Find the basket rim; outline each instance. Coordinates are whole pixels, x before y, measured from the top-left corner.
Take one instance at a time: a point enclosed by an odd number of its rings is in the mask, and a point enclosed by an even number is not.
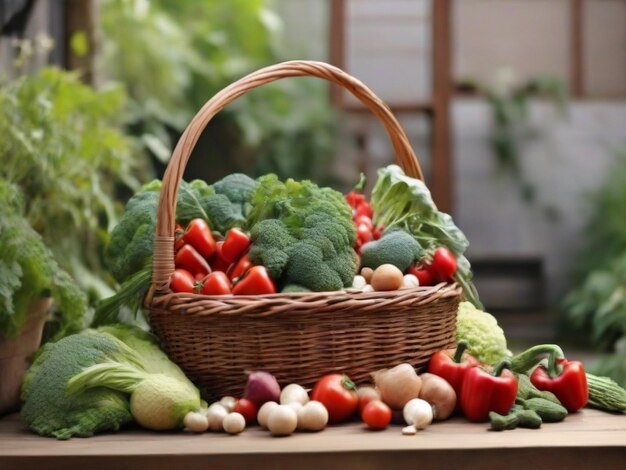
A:
[[[428,304],[438,299],[458,296],[462,296],[462,287],[456,283],[440,283],[434,286],[425,286],[389,291],[359,292],[351,289],[341,291],[294,293],[283,293],[259,295],[230,295],[214,296],[186,293],[170,293],[154,296],[149,306],[150,314],[166,311],[168,315],[173,315],[189,317],[232,316],[243,316],[266,317],[287,312],[298,314],[300,309],[305,310],[318,306],[341,305],[345,307],[370,307],[383,308],[388,304],[401,302],[413,298],[412,304],[417,307]]]

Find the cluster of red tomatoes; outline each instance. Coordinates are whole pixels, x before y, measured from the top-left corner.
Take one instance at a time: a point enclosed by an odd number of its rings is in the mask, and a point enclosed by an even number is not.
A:
[[[406,273],[416,275],[420,286],[432,286],[440,282],[450,281],[457,270],[457,263],[456,258],[452,252],[446,247],[438,247],[434,252],[431,262],[424,261],[418,264],[413,265],[409,267]]]
[[[276,287],[265,267],[253,265],[247,254],[250,244],[249,236],[238,228],[231,228],[221,240],[216,240],[206,221],[198,218],[191,221],[185,228],[177,224],[175,244],[175,270],[170,281],[170,287],[173,292],[197,293],[205,295],[254,295],[276,293]]]
[[[379,239],[384,229],[382,226],[374,227],[372,220],[373,214],[372,208],[370,204],[362,193],[356,191],[352,191],[344,197],[352,209],[353,217],[353,222],[356,228],[357,234],[357,238],[354,249],[358,253],[360,253],[361,246],[370,241]]]

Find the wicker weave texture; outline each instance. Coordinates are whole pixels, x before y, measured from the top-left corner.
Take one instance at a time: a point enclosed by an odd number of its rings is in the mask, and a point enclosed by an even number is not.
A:
[[[294,382],[309,387],[324,374],[333,371],[346,373],[357,382],[368,381],[370,372],[404,362],[422,366],[434,352],[452,346],[455,340],[456,314],[462,291],[457,284],[449,284],[388,292],[336,292],[250,296],[207,296],[172,292],[169,288],[169,280],[174,271],[174,236],[176,197],[188,160],[199,137],[210,120],[230,102],[258,86],[287,77],[313,76],[339,84],[364,103],[384,126],[394,149],[396,161],[409,176],[423,179],[419,163],[402,128],[387,106],[361,82],[335,67],[321,62],[291,61],[264,68],[235,82],[213,96],[192,119],[178,142],[164,175],[157,214],[157,225],[154,248],[152,285],[145,300],[152,329],[159,336],[167,353],[203,390],[207,398],[241,394],[247,378],[245,371],[265,370],[274,374],[282,385]]]
[[[238,396],[242,394],[247,378],[245,371],[264,370],[273,373],[282,385],[296,383],[310,387],[323,375],[333,371],[345,373],[358,383],[369,382],[371,371],[405,362],[418,366],[424,365],[433,353],[454,345],[455,323],[460,291],[457,285],[446,285],[438,289],[422,288],[383,293],[307,295],[296,299],[285,296],[264,296],[263,302],[235,297],[219,302],[203,296],[190,295],[162,297],[163,307],[152,309],[151,327],[163,341],[168,354],[194,381],[202,386],[205,397],[216,398],[227,395]],[[246,312],[233,313],[238,309]]]

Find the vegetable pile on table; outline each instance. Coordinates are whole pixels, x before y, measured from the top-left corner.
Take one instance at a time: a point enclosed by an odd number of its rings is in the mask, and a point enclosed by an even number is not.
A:
[[[280,384],[268,371],[252,371],[240,397],[224,397],[210,405],[202,400],[198,389],[162,351],[150,333],[117,322],[121,308],[138,309],[149,286],[160,181],[149,183],[131,198],[105,252],[106,264],[121,287],[116,295],[99,303],[91,328],[43,346],[24,380],[22,417],[33,432],[61,439],[117,430],[133,422],[154,431],[184,429],[198,434],[208,431],[237,434],[257,424],[276,436],[287,436],[297,431],[316,432],[331,424],[360,419],[369,430],[382,430],[393,424],[401,425],[401,434],[414,435],[434,423],[458,414],[473,422],[490,422],[491,429],[538,428],[544,423],[560,421],[586,405],[614,412],[626,412],[626,391],[607,378],[587,374],[580,363],[568,360],[557,345],[540,345],[514,356],[507,348],[506,337],[493,316],[483,310],[472,282],[469,263],[463,254],[469,243],[448,215],[438,211],[422,181],[407,177],[398,166],[381,168],[369,202],[357,188],[346,196],[308,181],[280,180],[273,174],[254,179],[233,173],[210,186],[201,181],[181,182],[176,209],[175,270],[170,281],[171,291],[191,295],[269,295],[277,293],[345,291],[349,292],[386,291],[456,282],[463,288],[465,298],[456,315],[457,350],[436,352],[425,369],[418,372],[411,364],[399,364],[385,370],[372,371],[372,382],[356,384],[346,374],[328,373],[310,391],[297,384]],[[19,251],[11,239],[21,232],[3,217],[1,239],[7,241],[4,256],[11,255],[27,276],[31,276],[29,252],[45,267],[40,285],[60,294],[62,301],[75,297],[63,274],[47,276],[54,267],[40,248]],[[84,310],[84,299],[77,297],[76,307]],[[20,287],[15,281],[7,287]]]

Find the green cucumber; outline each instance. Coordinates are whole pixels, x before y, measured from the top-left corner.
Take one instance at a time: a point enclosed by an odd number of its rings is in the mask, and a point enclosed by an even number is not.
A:
[[[522,404],[525,409],[535,411],[541,418],[545,422],[558,422],[563,420],[568,414],[567,410],[563,407],[543,398],[532,398],[527,400],[517,399],[516,402]]]
[[[605,411],[616,412],[622,412],[626,411],[626,390],[620,386],[614,381],[607,377],[602,377],[587,373],[586,375],[589,393],[589,398],[588,405]]]

